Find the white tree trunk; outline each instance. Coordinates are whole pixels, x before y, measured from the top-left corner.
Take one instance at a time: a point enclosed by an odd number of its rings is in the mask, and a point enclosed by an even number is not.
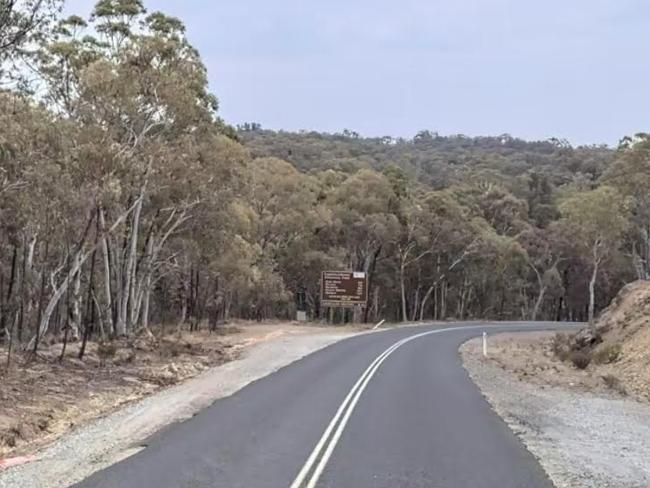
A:
[[[408,319],[407,314],[408,314],[407,309],[406,295],[405,284],[405,276],[404,263],[402,263],[400,267],[400,289],[401,293],[402,315],[402,321],[407,323]]]
[[[42,337],[48,332],[50,318],[56,307],[59,301],[67,290],[68,287],[73,276],[77,273],[88,255],[83,256],[80,250],[74,257],[72,266],[64,280],[54,292],[43,312],[40,323],[39,324],[38,337]],[[31,348],[36,337],[36,335],[29,344],[28,348]]]
[[[127,335],[128,330],[132,324],[128,323],[129,317],[128,313],[131,294],[131,288],[133,285],[133,277],[137,251],[137,244],[139,229],[139,225],[143,199],[142,193],[136,203],[132,221],[129,249],[124,276],[124,280],[121,297],[120,309],[116,326],[116,332],[118,336],[122,336]],[[132,307],[135,304],[131,303]]]
[[[151,278],[148,276],[145,288],[143,303],[142,318],[142,328],[146,334],[150,334],[149,325],[150,296],[151,292]]]
[[[73,258],[71,267],[63,281],[58,287],[53,283],[54,294],[50,299],[42,314],[37,333],[31,340],[26,348],[30,349],[34,344],[37,337],[43,337],[48,330],[51,316],[57,304],[67,289],[73,276],[78,273],[81,267],[90,256],[94,250],[98,247],[99,243],[97,242],[84,252],[83,247],[86,236],[80,244],[80,248]],[[128,216],[133,210],[135,206],[132,206],[121,215],[106,232],[104,237],[112,233]],[[52,280],[53,281],[56,273],[53,273]]]
[[[71,340],[76,341],[80,338],[81,320],[80,304],[81,300],[81,269],[75,275],[73,279],[72,289],[71,320],[68,325],[70,329],[69,338]]]
[[[106,303],[106,307],[105,311],[98,310],[99,314],[104,316],[103,320],[108,326],[110,333],[114,333],[118,332],[114,328],[112,311],[113,311],[111,284],[111,270],[108,238],[106,235],[101,241],[104,270],[104,292]],[[102,208],[99,213],[100,225],[102,232],[104,232],[105,226],[105,220],[104,211]]]
[[[447,286],[448,284],[446,280],[443,280],[441,290],[441,298],[440,311],[441,309],[440,318],[442,320],[446,320],[447,316],[447,301],[448,293]]]
[[[536,321],[540,309],[544,299],[547,288],[546,286],[541,286],[538,295],[537,299],[532,312],[531,315],[531,319],[532,321]]]
[[[591,324],[594,318],[595,312],[595,288],[599,266],[599,260],[596,260],[594,263],[593,273],[589,283],[589,298],[588,319]]]

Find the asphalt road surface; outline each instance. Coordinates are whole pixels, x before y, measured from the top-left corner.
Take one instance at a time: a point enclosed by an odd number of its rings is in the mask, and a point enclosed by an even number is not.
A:
[[[74,486],[81,488],[463,488],[553,488],[541,467],[502,420],[493,411],[465,372],[458,354],[459,344],[484,332],[565,328],[562,324],[536,323],[490,324],[460,323],[451,325],[419,326],[361,335],[336,343],[245,387],[230,398],[221,399],[186,422],[170,426],[149,439],[144,450]]]

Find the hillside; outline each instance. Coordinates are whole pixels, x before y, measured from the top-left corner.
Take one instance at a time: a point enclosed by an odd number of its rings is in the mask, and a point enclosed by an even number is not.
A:
[[[650,401],[650,281],[639,280],[625,286],[591,326],[587,325],[576,333],[536,332],[522,335],[502,334],[494,336],[489,342],[489,363],[515,376],[518,380],[545,388],[549,386],[576,392],[586,392],[602,396],[627,397],[646,402]],[[466,354],[481,359],[480,343],[474,341],[463,348]]]
[[[637,281],[624,287],[611,304],[602,314],[594,327],[596,344],[591,351],[592,359],[603,375],[611,375],[619,380],[623,389],[632,394],[650,400],[650,281]],[[587,336],[593,336],[592,331],[578,335],[577,339]]]
[[[604,146],[573,147],[564,141],[553,139],[545,141],[525,141],[506,134],[497,136],[471,137],[460,135],[443,136],[429,131],[421,131],[411,139],[388,137],[366,138],[348,130],[338,134],[331,134],[315,132],[293,132],[264,130],[253,124],[242,126],[238,133],[242,141],[252,152],[254,156],[272,156],[287,160],[303,171],[327,169],[336,169],[350,172],[363,168],[370,168],[380,171],[393,164],[405,171],[410,177],[435,188],[445,187],[463,180],[468,176],[481,177],[504,183],[513,188],[521,185],[515,180],[533,172],[544,174],[551,185],[558,186],[569,183],[577,177],[593,182],[602,175],[615,156],[615,152]]]

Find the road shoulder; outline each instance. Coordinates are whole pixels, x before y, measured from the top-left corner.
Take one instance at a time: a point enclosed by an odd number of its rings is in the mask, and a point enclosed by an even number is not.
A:
[[[38,486],[42,488],[60,488],[69,486],[85,478],[91,474],[137,452],[143,441],[152,434],[166,425],[187,419],[216,400],[231,395],[248,384],[269,374],[317,350],[358,333],[354,328],[316,328],[303,327],[285,330],[253,339],[247,346],[240,359],[210,369],[187,381],[154,394],[106,416],[93,421],[72,431],[38,453],[36,459],[32,462],[0,471],[0,488],[22,486]]]
[[[544,361],[535,362],[527,358],[541,355],[540,348],[548,333],[526,333],[497,335],[489,338],[489,358],[483,358],[481,339],[473,339],[460,348],[463,362],[471,377],[498,414],[502,417],[536,457],[558,488],[615,488],[640,488],[650,486],[650,445],[647,441],[650,437],[650,405],[627,398],[598,384],[597,380],[580,374],[567,378],[562,370],[563,365]]]

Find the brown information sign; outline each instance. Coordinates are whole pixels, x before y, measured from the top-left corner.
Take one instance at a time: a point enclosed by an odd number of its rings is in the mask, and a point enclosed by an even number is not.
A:
[[[366,305],[368,293],[366,274],[363,272],[339,271],[323,271],[321,281],[321,302],[323,306],[327,306],[340,307],[358,305]]]

